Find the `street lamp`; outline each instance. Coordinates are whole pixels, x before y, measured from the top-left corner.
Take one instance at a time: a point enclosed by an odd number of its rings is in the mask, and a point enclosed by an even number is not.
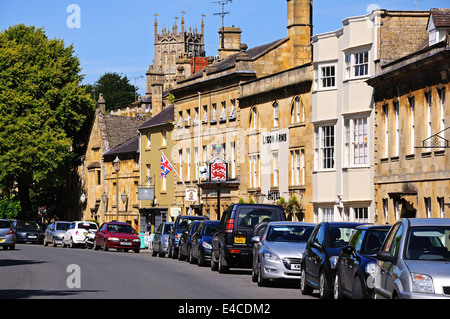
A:
[[[124,191],[121,196],[121,199],[122,201],[124,205],[127,200],[127,194],[124,192],[126,191]]]
[[[106,193],[104,192],[106,191],[104,191],[101,197],[101,199],[103,204],[102,208],[103,206],[103,212],[102,221],[104,224],[105,220],[105,204],[108,198]]]
[[[118,176],[120,168],[120,160],[117,155],[116,158],[113,162],[113,165],[116,172],[116,221],[120,220],[119,219],[119,204],[118,183]]]

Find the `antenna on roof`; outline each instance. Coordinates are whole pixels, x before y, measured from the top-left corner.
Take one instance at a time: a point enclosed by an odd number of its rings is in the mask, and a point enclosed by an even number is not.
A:
[[[422,1],[420,0],[415,0],[415,9],[417,12],[418,8],[418,1]]]
[[[221,49],[225,48],[224,47],[224,19],[225,15],[229,14],[231,12],[225,12],[224,10],[224,6],[229,3],[232,3],[232,0],[219,0],[211,3],[217,3],[222,6],[222,11],[218,13],[214,13],[213,15],[220,15],[222,19],[222,26],[221,30],[222,34]]]

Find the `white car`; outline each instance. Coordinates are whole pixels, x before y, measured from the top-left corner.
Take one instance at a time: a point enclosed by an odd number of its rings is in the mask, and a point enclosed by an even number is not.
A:
[[[94,230],[98,230],[97,224],[93,222],[80,221],[72,222],[65,234],[62,243],[63,247],[68,246],[72,248],[78,245],[85,245],[85,237],[90,229]]]

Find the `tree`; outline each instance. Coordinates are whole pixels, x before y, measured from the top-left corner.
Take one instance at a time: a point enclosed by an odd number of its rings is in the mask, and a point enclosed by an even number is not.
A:
[[[73,45],[66,47],[62,40],[48,38],[43,29],[20,24],[11,27],[0,33],[0,191],[8,193],[17,188],[21,211],[18,218],[32,218],[32,211],[36,212],[37,205],[42,206],[46,203],[36,203],[32,206],[31,193],[38,198],[41,189],[63,186],[65,180],[65,168],[73,155],[71,149],[81,142],[79,132],[86,120],[95,111],[95,104],[86,90],[81,84],[82,79],[79,59],[74,54]]]
[[[107,72],[98,79],[93,85],[89,85],[88,88],[93,95],[95,91],[95,97],[93,97],[98,99],[99,94],[103,93],[105,101],[106,112],[117,107],[125,106],[129,104],[134,102],[135,98],[135,92],[139,89],[130,83],[126,75],[122,77],[122,76],[117,73],[113,72]]]

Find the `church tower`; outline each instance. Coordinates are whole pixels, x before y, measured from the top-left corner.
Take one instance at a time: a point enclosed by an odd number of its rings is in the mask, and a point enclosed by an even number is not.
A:
[[[155,17],[154,30],[154,50],[153,71],[164,74],[164,91],[174,88],[177,75],[177,63],[178,59],[189,59],[193,57],[205,57],[204,30],[204,22],[202,17],[200,33],[196,28],[192,29],[190,26],[188,31],[185,25],[184,15],[181,20],[181,30],[178,29],[177,20],[171,29],[163,28],[159,34],[158,29],[158,23]]]

